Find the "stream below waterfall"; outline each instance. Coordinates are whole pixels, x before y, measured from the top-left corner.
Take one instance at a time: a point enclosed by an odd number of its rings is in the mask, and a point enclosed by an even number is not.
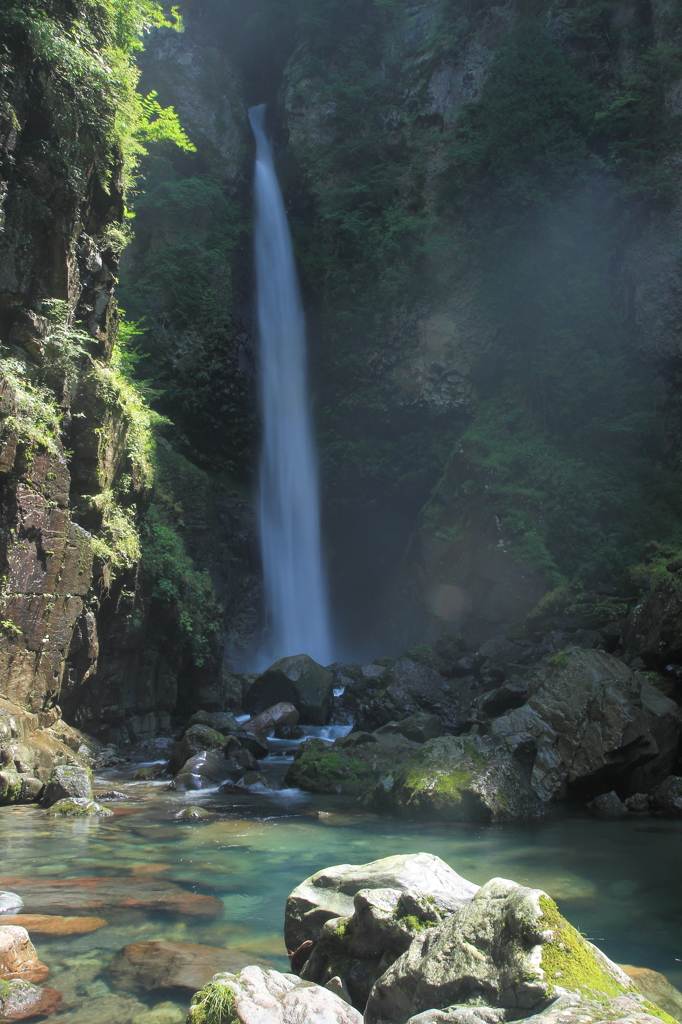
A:
[[[116,790],[134,798],[109,804],[116,814],[108,819],[62,819],[50,817],[33,805],[0,808],[0,888],[10,889],[21,880],[111,879],[124,889],[134,881],[138,891],[154,881],[172,882],[188,893],[216,896],[223,906],[221,915],[209,919],[178,913],[153,912],[131,906],[91,911],[84,906],[91,882],[82,882],[83,906],[57,913],[99,914],[107,923],[91,934],[49,937],[32,934],[40,959],[51,968],[48,985],[63,993],[65,1009],[49,1019],[70,1024],[167,1024],[182,1020],[192,992],[188,989],[121,992],[106,970],[115,952],[128,943],[159,939],[225,948],[225,969],[236,970],[252,961],[286,971],[288,964],[282,938],[285,899],[293,887],[316,870],[340,862],[361,863],[393,854],[426,851],[440,856],[464,876],[480,884],[498,874],[548,891],[571,922],[615,960],[661,970],[676,986],[682,986],[682,891],[679,885],[681,822],[651,819],[599,820],[568,808],[535,823],[495,826],[406,822],[366,813],[352,800],[259,785],[239,795],[210,791],[179,793],[168,790],[168,782],[138,782],[132,777],[137,766],[98,774],[97,790]],[[269,786],[280,786],[288,751],[276,750],[260,764]],[[210,813],[198,822],[177,818],[186,807],[199,805]],[[42,911],[33,904],[25,911]]]

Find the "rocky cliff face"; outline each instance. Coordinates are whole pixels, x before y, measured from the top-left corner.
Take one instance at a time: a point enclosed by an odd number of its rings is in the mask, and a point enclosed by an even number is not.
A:
[[[658,503],[617,420],[620,389],[633,391],[629,406],[642,418],[629,426],[676,491],[676,372],[682,320],[677,229],[681,206],[678,176],[681,67],[673,54],[679,30],[666,4],[597,11],[587,4],[461,8],[430,0],[420,5],[384,5],[383,20],[359,4],[365,38],[345,24],[342,45],[318,46],[312,34],[294,52],[284,73],[282,101],[291,152],[314,203],[313,222],[327,278],[318,277],[323,357],[321,423],[337,568],[351,560],[347,545],[357,540],[343,520],[362,518],[375,543],[382,528],[390,532],[395,506],[424,501],[399,574],[375,563],[366,591],[377,605],[377,576],[386,589],[382,608],[397,641],[435,640],[443,630],[461,628],[478,638],[521,625],[542,594],[569,579],[612,583],[646,540],[665,537],[680,512],[675,498],[657,522]],[[577,116],[585,116],[585,152],[565,174],[572,126],[561,126],[556,145],[566,148],[555,166],[546,155],[558,109],[540,96],[556,87],[565,104],[582,89],[594,95]],[[607,403],[619,441],[605,440],[595,405]],[[602,361],[606,388],[599,396],[584,344]],[[362,446],[353,418],[382,450],[384,463]],[[615,457],[632,468],[619,482],[607,467]],[[353,504],[357,495],[374,507],[380,526]],[[401,483],[403,450],[409,449],[413,470]],[[649,522],[641,529],[634,507],[649,507]],[[623,513],[623,503],[632,503],[632,520],[620,530]],[[612,351],[594,333],[598,319],[602,338],[613,330]],[[589,206],[593,188],[608,216]],[[587,269],[584,253],[603,251]],[[634,116],[616,123],[624,103]],[[649,145],[647,158],[628,147]],[[435,452],[451,444],[441,462]],[[363,570],[352,569],[355,587]]]
[[[13,8],[2,17],[3,45],[0,73],[0,341],[3,347],[0,368],[0,563],[2,578],[0,693],[37,711],[61,703],[70,720],[119,740],[149,735],[167,727],[184,690],[191,690],[197,677],[220,680],[226,634],[232,649],[249,644],[247,634],[258,627],[258,591],[251,508],[238,494],[170,454],[162,467],[154,454],[153,415],[126,374],[116,342],[119,317],[114,292],[121,248],[124,243],[122,153],[110,138],[115,105],[105,92],[84,96],[87,80],[72,81],[62,61],[71,44],[85,67],[89,59],[106,63],[103,36],[71,35],[68,5],[55,5],[42,37],[28,18]],[[211,620],[200,637],[193,614]]]

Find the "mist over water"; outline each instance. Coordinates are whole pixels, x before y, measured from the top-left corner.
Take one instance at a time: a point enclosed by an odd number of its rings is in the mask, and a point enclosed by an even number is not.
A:
[[[256,226],[255,237],[260,396],[263,436],[259,476],[259,525],[268,624],[263,648],[257,654],[258,669],[281,657],[305,653],[324,665],[332,661],[332,645],[327,592],[322,559],[317,468],[307,390],[306,333],[292,246],[283,200],[274,168],[271,148],[264,129],[265,104],[249,109],[249,117],[257,145],[255,175]]]

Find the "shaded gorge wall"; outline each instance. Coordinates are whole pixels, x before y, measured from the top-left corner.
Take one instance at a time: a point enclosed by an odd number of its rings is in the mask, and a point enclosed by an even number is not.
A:
[[[677,7],[667,3],[474,4],[432,0],[422,4],[296,0],[249,4],[187,4],[185,37],[160,32],[143,59],[147,78],[193,127],[199,151],[191,166],[175,158],[172,171],[149,164],[148,193],[139,200],[138,240],[128,254],[125,302],[139,314],[147,266],[198,284],[185,312],[175,289],[171,300],[154,297],[171,331],[150,326],[142,347],[151,354],[145,366],[164,384],[163,363],[184,339],[168,401],[188,408],[182,451],[248,476],[257,444],[247,412],[246,382],[253,359],[250,266],[250,189],[242,161],[245,103],[267,102],[303,283],[311,337],[311,367],[323,486],[326,542],[337,614],[351,656],[374,654],[459,628],[481,637],[519,626],[545,592],[566,607],[617,596],[624,573],[649,541],[678,545],[680,502],[677,378],[680,320],[678,155],[680,68]],[[200,213],[190,218],[204,278],[192,278],[168,241],[170,229],[186,242],[185,215],[193,203],[181,190],[199,188],[214,187],[209,232]],[[207,361],[206,303],[215,292],[216,266],[229,267],[230,288],[219,286],[217,343]],[[220,398],[224,427],[197,440],[198,426],[215,396]],[[230,356],[211,398],[192,379]],[[242,468],[235,466],[235,435],[244,438]]]

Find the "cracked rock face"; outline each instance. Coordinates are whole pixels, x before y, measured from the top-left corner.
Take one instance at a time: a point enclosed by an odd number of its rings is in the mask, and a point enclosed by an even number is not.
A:
[[[615,658],[601,651],[589,651],[575,648],[556,656],[540,667],[529,681],[529,701],[492,722],[492,736],[512,743],[519,736],[532,736],[538,747],[531,780],[534,791],[543,800],[561,799],[567,796],[590,797],[616,789],[634,792],[651,790],[668,775],[675,760],[680,730],[679,707],[646,683],[643,677]]]
[[[471,899],[478,887],[463,878],[438,857],[424,852],[414,855],[396,855],[362,865],[341,864],[325,869],[309,877],[294,889],[287,900],[284,931],[285,942],[288,950],[295,951],[304,941],[317,939],[325,922],[335,918],[351,916],[355,911],[354,898],[361,890],[417,890],[423,895],[433,899],[442,912],[451,912]]]

